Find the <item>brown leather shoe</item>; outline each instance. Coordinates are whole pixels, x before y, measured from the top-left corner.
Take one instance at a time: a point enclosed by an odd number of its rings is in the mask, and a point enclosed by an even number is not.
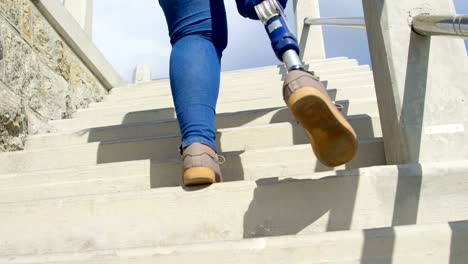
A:
[[[218,155],[213,155],[211,148],[205,145],[197,143],[195,143],[187,147],[183,152],[182,158],[183,164],[183,181],[185,186],[204,185],[222,181],[222,176],[219,164],[220,164],[219,157]]]
[[[311,145],[316,156],[325,165],[331,167],[339,166],[348,162],[353,159],[357,151],[358,145],[357,135],[352,127],[337,108],[331,100],[325,88],[318,78],[311,73],[297,70],[298,71],[291,71],[286,77],[283,88],[283,93],[284,99],[290,110],[296,119],[305,129]]]

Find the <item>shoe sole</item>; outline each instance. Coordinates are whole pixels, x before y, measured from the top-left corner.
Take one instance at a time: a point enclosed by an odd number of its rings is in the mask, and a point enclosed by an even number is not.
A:
[[[186,186],[190,186],[203,185],[212,184],[216,182],[216,177],[215,173],[212,169],[205,167],[194,167],[188,169],[184,172],[183,177],[184,185]]]
[[[335,167],[346,163],[352,160],[356,153],[358,148],[358,142],[356,133],[352,127],[336,108],[329,99],[317,89],[312,87],[306,87],[296,90],[289,98],[287,104],[292,113],[304,128],[308,137],[313,150],[318,159],[325,165],[331,167]]]

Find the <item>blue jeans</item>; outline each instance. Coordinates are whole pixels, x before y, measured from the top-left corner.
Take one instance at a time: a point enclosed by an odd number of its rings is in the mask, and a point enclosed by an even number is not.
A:
[[[172,48],[170,60],[170,81],[173,98],[182,138],[181,150],[194,143],[201,143],[209,146],[217,152],[215,125],[215,110],[219,92],[220,78],[220,64],[222,53],[227,45],[227,27],[226,14],[223,0],[158,0],[165,14],[171,40]],[[254,6],[263,0],[236,0],[239,13],[246,17],[256,19]],[[287,0],[280,1],[284,6]]]

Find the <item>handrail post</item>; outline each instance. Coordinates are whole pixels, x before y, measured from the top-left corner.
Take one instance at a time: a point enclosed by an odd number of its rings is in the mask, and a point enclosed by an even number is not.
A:
[[[428,37],[417,34],[411,28],[412,18],[420,14],[430,13],[455,14],[453,0],[413,0],[409,1],[363,0],[363,4],[373,68],[376,90],[383,133],[387,163],[394,164],[449,161],[468,159],[468,139],[466,130],[468,122],[468,57],[462,40],[446,37]]]
[[[93,10],[93,0],[64,0],[63,3],[65,7],[80,25],[85,32],[86,32],[91,39],[92,36],[92,32]]]
[[[326,57],[325,52],[324,41],[323,36],[322,27],[305,25],[304,23],[305,19],[309,17],[313,17],[317,18],[320,17],[320,13],[319,0],[294,0],[294,10],[296,18],[296,22],[297,36],[300,46],[301,50],[301,57],[302,61],[307,63],[309,61],[319,59],[323,59]]]

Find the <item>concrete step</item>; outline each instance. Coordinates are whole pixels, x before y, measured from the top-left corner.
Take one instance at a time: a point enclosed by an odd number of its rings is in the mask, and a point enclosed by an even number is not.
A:
[[[218,108],[223,107],[232,103],[247,100],[263,99],[274,100],[282,100],[282,81],[268,80],[270,81],[254,80],[244,80],[244,83],[238,83],[222,87],[224,93],[220,95],[219,99]],[[332,79],[323,82],[328,86],[332,97],[337,100],[348,99],[371,98],[375,98],[375,90],[373,87],[373,79],[370,73],[355,75],[344,75],[340,78]],[[118,107],[123,107],[131,105],[137,105],[146,104],[152,107],[160,108],[173,106],[172,98],[168,92],[165,96],[149,93],[145,94],[145,98],[138,97],[134,100],[130,99],[126,100],[125,96],[120,96]],[[111,101],[111,102],[94,103],[90,104],[90,108],[77,110],[77,118],[83,112],[91,111],[97,108],[116,108],[116,103]],[[347,88],[351,90],[346,92]],[[164,100],[158,99],[162,97]],[[331,88],[336,86],[338,88]]]
[[[345,165],[334,168],[327,167],[318,162],[313,155],[310,145],[298,145],[291,147],[284,147],[260,149],[223,153],[228,162],[221,165],[223,176],[226,182],[248,180],[253,181],[266,178],[278,178],[282,179],[299,175],[309,175],[316,172],[327,172],[336,170],[351,169],[381,165],[386,164],[382,141],[378,139],[362,141],[357,155],[354,160]],[[165,187],[180,186],[181,162],[177,160],[162,162],[153,162],[151,165],[151,183],[153,188]]]
[[[226,80],[234,80],[240,77],[242,78],[256,76],[262,77],[266,75],[267,76],[275,74],[279,75],[283,75],[287,74],[286,68],[282,65],[273,65],[269,66],[257,68],[243,69],[235,71],[230,71],[222,72],[222,78]],[[317,74],[321,74],[325,72],[331,71],[335,71],[346,68],[359,66],[357,60],[353,59],[343,59],[333,60],[327,59],[325,60],[319,60],[310,62],[305,65],[306,68],[313,71]]]
[[[102,103],[117,102],[124,102],[133,100],[137,100],[151,98],[171,98],[172,96],[171,92],[168,88],[166,93],[163,94],[155,89],[154,91],[150,90],[137,91],[136,89],[134,93],[111,95],[106,96],[102,102]],[[261,93],[266,93],[272,96],[282,96],[282,84],[278,83],[281,85],[272,86],[268,85],[261,85],[254,87],[256,88],[245,92],[251,95],[255,95]],[[352,90],[362,90],[361,92],[367,91],[375,93],[375,88],[373,84],[368,86],[346,87],[347,88],[338,90],[332,88],[328,89],[332,94],[336,94],[345,93],[353,95]],[[219,97],[220,100],[225,100],[234,96],[239,96],[239,92],[236,88],[230,89],[222,88],[226,86],[221,85]],[[271,80],[267,81],[271,83]]]
[[[0,175],[0,201],[4,203],[81,195],[117,192],[140,191],[155,188],[181,186],[181,163],[179,159],[175,159],[164,162],[141,160],[72,167],[73,168],[4,175]],[[383,145],[379,140],[369,140],[366,144],[362,144],[357,157],[351,162],[345,165],[334,168],[325,167],[316,160],[309,145],[299,145],[291,147],[281,147],[241,151],[236,151],[223,153],[227,161],[221,165],[224,181],[229,182],[246,180],[251,181],[274,177],[282,179],[298,175],[310,175],[314,172],[325,172],[326,176],[330,175],[330,171],[380,165],[385,164]]]
[[[354,66],[342,67],[337,67],[334,69],[320,70],[322,69],[312,69],[317,76],[320,76],[328,74],[331,75],[335,75],[343,73],[352,73],[367,72],[371,71],[371,69],[369,65],[358,65]]]
[[[271,75],[263,78],[251,77],[245,77],[229,81],[222,81],[220,88],[220,99],[236,93],[249,93],[258,90],[277,91],[281,94],[283,83],[283,79],[278,75]],[[346,89],[358,86],[374,86],[372,71],[363,71],[362,72],[352,73],[344,73],[333,75],[329,75],[321,79],[325,86],[331,89]],[[135,97],[139,98],[147,96],[148,97],[154,97],[167,96],[171,94],[169,83],[164,87],[153,87],[144,89],[142,88],[127,89],[128,91],[124,93],[111,94],[109,98],[120,98]]]
[[[258,74],[262,72],[266,72],[271,75],[278,74],[283,74],[286,72],[283,65],[273,65],[269,66],[247,69],[243,69],[230,71],[225,71],[221,73],[221,80],[229,80],[236,79],[240,76],[244,77],[249,76],[253,74]],[[311,61],[309,65],[311,64],[315,71],[319,72],[323,71],[322,69],[333,71],[343,68],[357,66],[357,62],[358,61],[342,57],[337,57],[339,58],[334,58],[322,60]],[[110,92],[110,94],[117,94],[122,92],[125,93],[129,91],[151,89],[157,88],[169,87],[169,79],[162,79],[140,84],[131,84],[120,87],[113,88]],[[331,63],[331,67],[327,66],[327,63]]]
[[[107,96],[104,100],[104,102],[119,101],[123,99],[127,100],[134,99],[152,97],[170,96],[171,92],[168,83],[166,88],[159,87],[152,89],[145,89],[141,90],[136,87],[128,87],[128,92],[122,93],[112,93]],[[339,70],[335,70],[326,72],[334,75],[355,73],[359,74],[365,72],[369,72],[368,66],[352,66],[354,67]],[[233,85],[234,81],[225,81],[223,80],[221,84],[220,93],[220,98],[234,94],[239,93],[234,90],[225,88]],[[270,82],[273,78],[274,79],[279,82],[283,79],[279,74],[276,78],[274,75],[271,75],[266,78],[266,82]],[[272,89],[269,85],[266,91],[277,90],[281,89]],[[255,91],[259,90],[258,88],[262,86],[257,86]]]
[[[233,241],[198,243],[184,245],[125,249],[112,249],[99,251],[83,252],[72,254],[60,254],[0,257],[0,261],[5,264],[134,264],[146,264],[161,263],[168,264],[191,263],[205,263],[210,264],[219,263],[228,264],[251,263],[272,263],[272,258],[276,264],[321,264],[325,263],[336,264],[389,263],[412,263],[445,264],[465,263],[468,258],[468,251],[465,247],[468,243],[468,220],[448,223],[429,225],[412,225],[388,228],[368,229],[361,231],[341,231],[310,235],[245,239]]]
[[[74,131],[83,130],[91,128],[95,128],[103,126],[113,126],[121,124],[129,124],[149,122],[157,122],[169,119],[172,119],[176,117],[175,111],[173,107],[165,108],[143,111],[136,111],[125,114],[118,114],[114,115],[104,116],[97,114],[96,117],[98,118],[75,118],[71,119],[57,120],[49,121],[49,123],[56,131]]]
[[[238,77],[229,80],[221,78],[221,89],[227,90],[231,86],[235,86],[237,85],[243,87],[248,86],[249,83],[255,83],[256,85],[269,82],[270,81],[274,81],[278,82],[282,85],[286,74],[272,73],[270,72],[263,75],[259,75],[247,73]],[[359,66],[349,64],[351,65],[343,65],[343,68],[334,68],[330,67],[329,69],[322,71],[317,71],[322,73],[316,75],[320,77],[320,79],[325,81],[330,80],[348,78],[352,78],[358,76],[372,76],[372,72],[370,71],[368,67]],[[358,69],[357,71],[354,69]]]
[[[260,74],[253,73],[247,72],[234,78],[221,77],[221,89],[226,90],[230,86],[240,85],[243,86],[251,82],[258,84],[265,83],[272,80],[277,81],[282,83],[286,75],[285,71],[277,69],[275,72],[271,71]],[[356,62],[350,62],[345,64],[333,67],[334,65],[329,64],[321,66],[322,67],[327,66],[326,69],[316,71],[316,75],[320,77],[322,81],[323,80],[329,80],[346,77],[352,77],[352,75],[372,75],[372,73],[368,67],[362,66],[358,66]]]
[[[4,164],[0,169],[0,174],[23,172],[71,167],[75,166],[90,165],[114,162],[148,159],[157,160],[165,160],[179,157],[178,148],[180,144],[180,136],[174,135],[169,136],[142,138],[137,138],[115,141],[101,142],[52,148],[32,150],[0,154],[0,164]],[[289,123],[281,123],[263,126],[239,128],[232,128],[220,130],[217,137],[218,145],[221,152],[238,151],[249,149],[288,146],[303,144],[309,144],[302,129],[296,128],[295,130]],[[370,144],[369,142],[363,141],[362,144]],[[370,155],[379,155],[379,153],[373,153]]]
[[[119,105],[119,106],[137,104],[171,105],[173,100],[171,95],[164,95],[156,96],[148,95],[144,97],[135,97],[131,98],[119,97],[114,97],[114,99],[102,102],[90,104],[89,108],[104,108]],[[274,89],[270,86],[261,88],[242,93],[232,91],[219,96],[218,103],[220,105],[225,103],[236,102],[246,100],[252,100],[256,98],[262,98],[269,97],[271,100],[282,96],[282,89]],[[374,86],[363,86],[358,87],[348,88],[339,90],[335,89],[329,89],[328,94],[332,100],[351,100],[365,98],[376,98],[375,90]]]
[[[88,113],[83,117],[63,120],[52,121],[48,122],[58,131],[75,131],[104,126],[110,126],[122,124],[126,124],[150,122],[155,122],[175,118],[175,114],[174,109],[170,107],[166,108],[158,109],[153,108],[149,109],[137,110],[138,106],[125,108],[116,112],[108,111],[95,111]],[[376,99],[362,99],[360,100],[355,100],[351,102],[347,101],[336,101],[345,107],[342,111],[344,115],[354,115],[366,113],[377,113],[378,109]],[[263,100],[241,102],[231,106],[232,107],[242,108],[245,110],[227,111],[216,111],[220,114],[243,112],[254,110],[255,111],[266,108],[284,108],[286,103],[277,100],[270,102],[266,102]],[[131,112],[124,112],[126,110]],[[225,108],[224,110],[230,110]]]
[[[76,167],[65,169],[58,169],[25,173],[20,173],[4,175],[0,175],[0,201],[4,203],[23,201],[28,201],[52,198],[57,198],[70,196],[120,192],[139,191],[149,190],[151,187],[151,160],[140,160],[138,161],[132,161]]]
[[[164,120],[166,121],[125,124],[113,126],[93,128],[74,132],[65,132],[31,136],[27,138],[26,145],[27,150],[89,143],[116,140],[135,138],[153,137],[169,135],[179,135],[179,127],[176,119]],[[271,124],[286,123],[290,123],[287,127],[292,130],[296,130],[300,129],[287,108],[272,108],[253,111],[240,112],[217,115],[216,123],[218,129],[255,126]],[[370,115],[356,115],[347,117],[361,139],[373,138],[382,136],[378,114],[372,114]],[[270,133],[278,133],[273,130]]]
[[[272,181],[224,183],[197,189],[166,188],[140,192],[71,197],[47,200],[0,204],[0,236],[4,242],[0,248],[0,255],[10,259],[15,256],[88,252],[113,249],[158,247],[203,242],[223,241],[272,236],[297,235],[310,235],[328,231],[358,230],[403,225],[444,223],[468,219],[468,193],[467,162],[427,165],[422,164],[414,165],[365,168],[358,170],[359,175],[341,175],[316,179],[312,177]],[[376,241],[364,249],[379,256],[378,245],[386,245]],[[429,246],[432,251],[441,247]],[[340,241],[348,241],[341,236]],[[364,232],[364,237],[370,233]]]
[[[248,73],[260,75],[265,72],[269,74],[271,73],[280,72],[285,73],[287,68],[282,64],[275,65],[269,65],[261,67],[248,68],[235,70],[225,71],[222,72],[222,76],[225,78],[230,78],[235,79],[240,76],[244,76]],[[316,69],[319,68],[321,69],[323,65],[333,64],[337,68],[344,64],[352,63],[352,65],[358,65],[357,60],[344,57],[335,57],[337,58],[332,58],[313,60],[309,61],[305,63],[305,67],[308,69],[312,67]]]
[[[278,70],[277,72],[269,72],[267,75],[259,76],[245,71],[244,75],[236,78],[228,79],[221,77],[221,91],[225,91],[231,89],[252,89],[249,85],[250,83],[263,84],[273,80],[275,85],[282,84],[283,77]],[[111,96],[138,94],[150,94],[155,96],[169,94],[170,92],[170,85],[169,80],[161,80],[159,81],[112,89]],[[344,69],[348,69],[350,67],[359,67],[354,63],[348,63],[337,69],[335,65],[332,65],[323,71],[323,76],[320,76],[321,80],[330,82],[335,79],[355,79],[360,76],[372,76],[372,72],[367,70],[358,72],[350,71],[343,72]],[[231,88],[234,86],[239,86],[236,88]],[[333,87],[327,86],[333,88]]]
[[[280,88],[272,88],[272,86],[266,86],[264,87],[259,87],[253,90],[240,93],[240,92],[231,91],[220,95],[218,99],[218,106],[235,102],[247,100],[264,99],[282,99],[282,91],[281,86],[276,86]],[[97,103],[92,103],[88,109],[100,108],[104,108],[112,106],[120,106],[140,103],[158,105],[172,105],[172,94],[164,95],[158,95],[154,96],[149,94],[141,97],[131,97],[127,98],[122,96],[112,98],[113,99]],[[343,89],[327,89],[328,93],[332,100],[351,100],[365,98],[376,98],[374,86],[359,86]]]
[[[96,116],[111,115],[121,113],[119,114],[124,114],[133,112],[164,108],[174,107],[172,100],[156,104],[153,102],[143,102],[141,103],[137,102],[119,105],[110,105],[98,108],[94,107],[95,108],[80,109],[75,113],[74,118],[96,118]],[[218,113],[231,112],[243,111],[260,108],[286,106],[282,96],[272,97],[266,95],[264,98],[259,97],[248,100],[243,99],[236,101],[232,101],[218,104],[216,108]],[[352,102],[368,101],[371,100],[376,101],[376,97],[368,97],[366,98],[350,100],[349,104],[338,99],[341,103],[350,105],[350,107],[354,107]],[[360,112],[359,114],[370,112],[376,112],[372,109],[366,109],[366,112]]]
[[[335,61],[312,65],[309,65],[316,75],[325,80],[329,76],[333,76],[337,75],[353,73],[371,72],[369,65],[358,65],[357,61],[353,60],[348,60],[346,61]],[[278,79],[284,79],[287,73],[284,67],[277,67],[267,70],[259,71],[255,69],[247,70],[240,71],[237,75],[230,75],[223,73],[221,77],[221,83],[227,83],[241,81],[245,79],[269,79],[273,78]]]

